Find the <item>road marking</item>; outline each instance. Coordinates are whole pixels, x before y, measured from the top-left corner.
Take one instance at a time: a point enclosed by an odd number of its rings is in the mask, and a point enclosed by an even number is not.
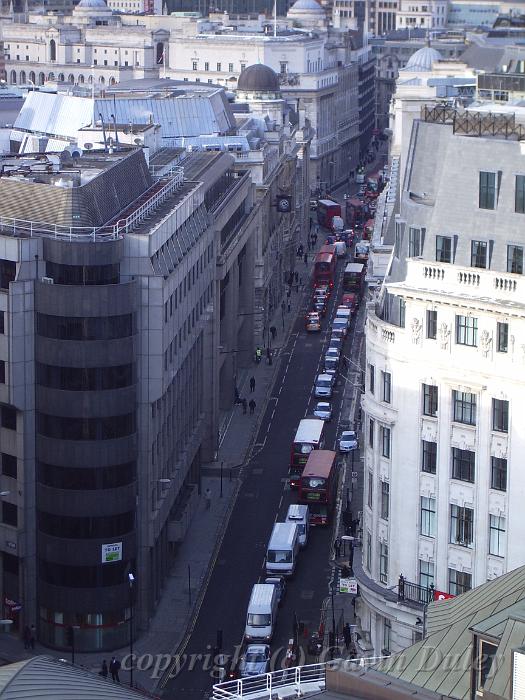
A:
[[[252,470],[252,474],[255,475],[262,475],[264,471],[263,468],[253,468]]]

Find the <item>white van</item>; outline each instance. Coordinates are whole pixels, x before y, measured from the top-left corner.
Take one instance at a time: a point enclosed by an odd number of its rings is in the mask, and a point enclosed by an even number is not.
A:
[[[248,608],[245,629],[245,638],[248,642],[260,640],[266,642],[271,641],[274,631],[278,607],[279,597],[279,593],[275,585],[271,584],[262,584],[258,583],[253,586]]]
[[[299,537],[298,528],[295,523],[285,522],[287,523],[275,523],[273,528],[271,537],[268,545],[266,557],[266,572],[269,576],[275,574],[285,576],[292,576],[295,570],[299,548]]]
[[[293,504],[289,506],[286,519],[286,522],[296,523],[298,530],[298,537],[300,546],[305,547],[308,541],[309,527],[309,510],[307,505]]]
[[[343,241],[336,241],[335,244],[336,252],[336,256],[339,258],[343,258],[346,256],[347,252],[347,247],[345,242]]]
[[[334,381],[333,379],[333,375],[325,373],[322,373],[317,376],[315,384],[314,393],[315,397],[320,398],[330,398],[332,395],[332,390]]]

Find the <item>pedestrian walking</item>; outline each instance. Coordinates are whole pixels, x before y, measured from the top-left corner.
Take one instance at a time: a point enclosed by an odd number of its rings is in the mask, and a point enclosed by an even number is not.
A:
[[[113,682],[120,683],[119,673],[121,666],[120,661],[113,656],[109,665],[109,671],[111,675]]]
[[[311,241],[309,238],[307,242],[308,251],[310,252],[311,250]]]
[[[287,308],[288,314],[291,310],[291,304],[289,300],[288,302]]]
[[[256,407],[256,402],[253,400],[255,399],[251,399],[249,403],[250,413],[250,415],[253,415]]]
[[[29,626],[26,625],[23,631],[23,635],[24,649],[28,650],[30,648],[30,644],[31,632]]]
[[[212,493],[210,487],[206,488],[205,493],[206,510],[209,510],[211,506]]]
[[[346,623],[343,629],[343,636],[345,644],[347,651],[350,647],[351,641],[352,641],[352,637],[349,623]]]
[[[30,641],[29,639],[31,650],[34,650],[35,646],[36,638],[36,629],[34,624],[32,624],[30,630]]]
[[[270,365],[271,367],[273,360],[273,353],[270,347],[268,347],[267,350],[267,357],[268,365]]]
[[[270,332],[272,337],[272,340],[275,340],[277,334],[277,330],[275,326],[271,326],[270,328]]]
[[[298,272],[294,272],[294,279],[295,283],[298,283]]]
[[[318,235],[316,232],[314,235],[314,247],[317,243]]]
[[[308,255],[305,251],[303,259],[305,264],[306,266],[308,262]]]
[[[282,300],[281,305],[281,309],[283,314],[284,314],[286,306],[285,302],[286,301]]]
[[[237,386],[236,385],[234,389],[235,399],[235,404],[238,404],[240,400],[240,395],[239,390]]]
[[[287,291],[287,298],[290,299],[291,293],[291,286],[290,286]]]
[[[335,558],[339,560],[340,555],[342,540],[338,537],[337,537],[334,542],[334,550]]]
[[[254,376],[253,375],[250,379],[250,391],[252,394],[255,390],[256,381]]]
[[[107,663],[106,659],[105,661],[104,659],[102,663],[101,669],[98,674],[104,678],[107,678],[108,676],[109,671]]]
[[[243,414],[246,414],[247,412],[247,402],[246,398],[242,398],[241,401],[243,409]]]

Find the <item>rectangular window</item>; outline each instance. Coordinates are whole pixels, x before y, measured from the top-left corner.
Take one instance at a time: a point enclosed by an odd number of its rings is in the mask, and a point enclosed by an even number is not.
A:
[[[369,367],[369,390],[371,394],[375,394],[375,368],[374,366],[370,364]]]
[[[434,497],[425,497],[421,496],[420,505],[420,521],[421,535],[429,537],[435,537],[436,531],[436,502]]]
[[[374,437],[375,423],[373,419],[369,419],[369,445],[372,449],[374,446]]]
[[[507,245],[507,272],[517,274],[523,274],[523,247],[519,246],[511,245]]]
[[[496,203],[496,173],[492,172],[479,172],[479,208],[494,210],[495,209]]]
[[[472,585],[472,578],[471,574],[464,572],[460,572],[453,569],[449,568],[449,588],[448,592],[452,595],[458,595],[471,589]]]
[[[390,654],[391,648],[391,637],[392,625],[391,620],[387,618],[383,618],[383,641],[382,654]]]
[[[422,588],[427,589],[434,585],[434,563],[429,561],[419,560],[419,584]]]
[[[474,510],[469,508],[451,505],[450,512],[450,543],[472,548],[473,542]]]
[[[456,315],[456,343],[477,348],[477,318],[469,316]]]
[[[497,337],[496,348],[497,352],[504,353],[508,353],[508,338],[509,332],[508,323],[498,322],[497,325]]]
[[[373,508],[373,474],[369,470],[368,474],[367,485],[368,483],[367,498],[367,503],[369,508]]]
[[[229,66],[228,69],[229,72],[233,72],[234,70],[234,65],[233,63],[229,63],[228,66]]]
[[[438,386],[423,384],[423,414],[427,416],[431,416],[435,417],[437,415],[438,407]]]
[[[389,516],[389,482],[381,481],[381,513],[380,517],[385,520],[388,520]]]
[[[471,241],[471,266],[473,267],[486,269],[487,265],[487,243],[484,241]]]
[[[209,71],[209,62],[205,62],[204,65],[204,69],[205,71]]]
[[[452,478],[455,479],[474,483],[475,479],[475,454],[473,451],[458,449],[460,448],[452,448]]]
[[[6,406],[2,406],[0,414],[1,426],[8,429],[16,430],[16,409]]]
[[[371,552],[372,540],[371,534],[368,530],[366,534],[366,539],[365,560],[366,558],[365,565],[370,572],[372,560]]]
[[[383,583],[387,583],[388,579],[388,546],[385,542],[380,542],[379,548],[380,576],[380,581]]]
[[[525,175],[516,175],[515,182],[515,212],[520,213],[525,213]]]
[[[452,238],[444,236],[436,235],[436,262],[448,263],[452,262]]]
[[[391,452],[391,429],[385,426],[381,426],[381,438],[382,452],[382,456],[386,458],[390,458]]]
[[[18,523],[18,519],[17,506],[13,504],[9,503],[4,500],[2,503],[2,523],[16,527],[17,527]]]
[[[422,471],[429,473],[434,474],[436,473],[437,461],[437,443],[423,440],[422,443]]]
[[[507,460],[503,458],[499,458],[492,456],[491,459],[491,488],[502,491],[506,491],[507,487]]]
[[[1,453],[2,467],[2,475],[10,477],[17,479],[17,459],[15,456],[5,453]]]
[[[505,519],[506,518],[490,514],[489,531],[489,554],[501,557],[505,556]]]
[[[280,62],[280,72],[282,75],[287,73],[287,62]]]
[[[217,63],[216,66],[216,70],[219,72],[221,72],[221,63]]]
[[[422,233],[422,229],[410,227],[409,230],[408,257],[417,257],[421,256],[422,252]]]
[[[509,402],[505,400],[492,399],[492,430],[500,432],[508,432]]]
[[[462,392],[453,390],[453,421],[463,423],[470,425],[476,425],[476,395],[466,392]]]
[[[197,61],[193,61],[192,64],[192,69],[193,71],[197,71],[198,69],[198,63]]]
[[[382,379],[382,400],[387,403],[391,403],[391,373],[382,371],[381,373]]]
[[[1,360],[0,361],[0,384],[5,384],[5,361]]]
[[[436,339],[437,335],[437,311],[433,310],[426,310],[426,337],[429,339]]]

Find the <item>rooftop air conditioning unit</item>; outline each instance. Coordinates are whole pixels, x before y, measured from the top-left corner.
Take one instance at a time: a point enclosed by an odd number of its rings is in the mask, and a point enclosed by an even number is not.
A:
[[[54,284],[54,279],[50,277],[42,277],[41,280],[42,283],[49,284]]]

